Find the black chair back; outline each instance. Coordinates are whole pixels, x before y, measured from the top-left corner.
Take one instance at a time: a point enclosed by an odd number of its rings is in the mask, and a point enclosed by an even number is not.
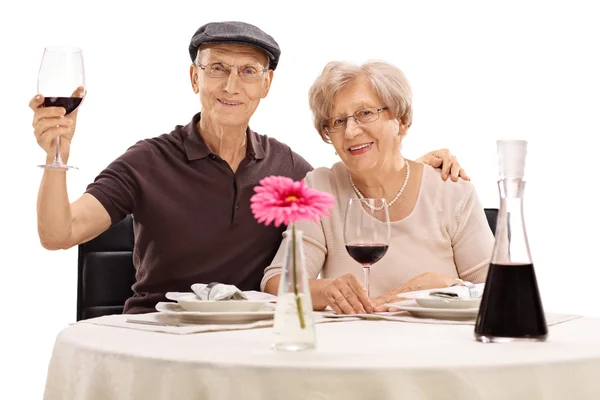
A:
[[[77,302],[77,321],[104,315],[123,313],[124,302],[133,294],[132,287],[135,281],[135,271],[133,260],[134,237],[132,216],[128,215],[124,220],[114,225],[97,237],[78,246],[78,279]]]
[[[496,227],[497,223],[498,213],[499,210],[496,208],[484,208],[485,212],[488,223],[491,229],[495,236]]]

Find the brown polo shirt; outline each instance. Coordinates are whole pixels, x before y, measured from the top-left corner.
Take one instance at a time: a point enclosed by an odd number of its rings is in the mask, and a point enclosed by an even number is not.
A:
[[[128,214],[133,214],[135,238],[134,263],[136,270],[136,282],[133,286],[134,295],[125,304],[125,313],[153,312],[157,302],[165,300],[164,294],[168,291],[191,291],[190,286],[195,283],[221,282],[235,285],[242,290],[259,290],[264,268],[270,264],[282,240],[283,226],[277,228],[257,223],[251,212],[249,199],[254,193],[253,189],[262,178],[272,175],[286,176],[296,180],[303,179],[312,166],[285,144],[247,129],[247,154],[235,173],[219,156],[211,153],[195,128],[200,118],[199,112],[187,126],[177,126],[171,133],[139,141],[101,172],[86,191],[98,199],[110,215],[112,224],[119,222]]]

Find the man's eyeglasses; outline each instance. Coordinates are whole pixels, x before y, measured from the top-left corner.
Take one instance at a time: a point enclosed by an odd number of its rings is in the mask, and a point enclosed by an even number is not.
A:
[[[204,65],[200,64],[196,65],[203,70],[207,76],[214,78],[224,78],[230,75],[232,68],[236,68],[238,76],[244,81],[248,81],[249,82],[258,80],[262,78],[264,74],[268,69],[260,69],[254,66],[250,65],[236,66],[238,65],[230,65],[220,62],[216,63],[212,63]]]
[[[326,121],[323,127],[327,134],[334,133],[346,129],[347,123],[348,118],[354,118],[357,123],[369,123],[374,121],[378,119],[381,111],[388,109],[388,107],[383,107],[379,108],[373,107],[369,107],[360,109],[351,115],[344,117],[335,117],[330,119]]]

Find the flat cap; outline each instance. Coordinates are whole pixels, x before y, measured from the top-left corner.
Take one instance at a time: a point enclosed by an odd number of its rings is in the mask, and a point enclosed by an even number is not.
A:
[[[196,58],[198,49],[204,44],[241,44],[253,46],[266,53],[269,58],[269,68],[275,70],[279,61],[281,52],[278,43],[270,36],[257,27],[248,23],[236,21],[224,21],[207,23],[199,28],[192,37],[189,47],[189,53],[193,62]]]

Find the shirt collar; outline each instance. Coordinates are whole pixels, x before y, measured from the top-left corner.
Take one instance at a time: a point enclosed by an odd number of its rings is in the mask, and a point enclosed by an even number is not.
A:
[[[204,158],[210,155],[211,153],[204,140],[201,136],[196,128],[198,122],[200,121],[201,113],[197,113],[187,125],[183,127],[183,140],[184,147],[188,161]],[[258,139],[258,135],[248,127],[246,131],[247,139],[246,157],[257,160],[264,159],[265,155],[263,147]]]

